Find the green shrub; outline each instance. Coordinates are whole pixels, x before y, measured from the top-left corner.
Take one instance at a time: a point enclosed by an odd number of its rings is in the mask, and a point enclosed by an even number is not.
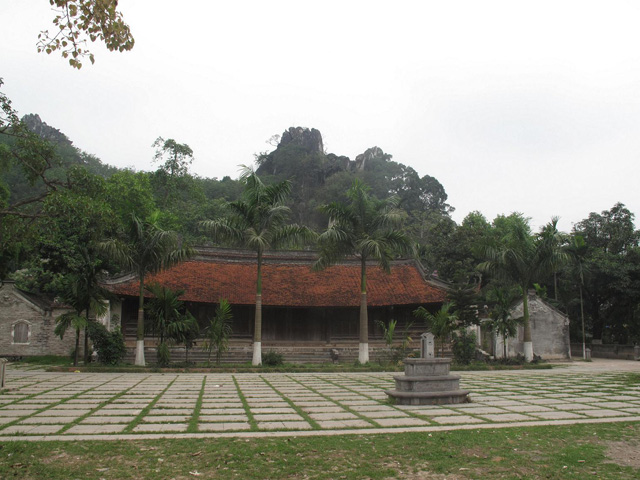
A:
[[[471,363],[475,359],[476,345],[476,336],[474,332],[470,332],[466,329],[462,329],[461,331],[453,334],[452,341],[452,348],[455,361],[460,364],[467,365]]]
[[[262,361],[263,365],[274,366],[278,366],[284,363],[282,354],[272,351],[270,351],[262,355]]]
[[[108,365],[116,365],[120,363],[126,352],[126,349],[122,333],[119,329],[109,332],[104,325],[97,322],[90,322],[88,329],[89,336],[93,343],[100,363]]]

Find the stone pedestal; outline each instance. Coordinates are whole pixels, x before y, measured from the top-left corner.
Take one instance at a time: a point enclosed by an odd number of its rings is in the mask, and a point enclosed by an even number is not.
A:
[[[468,402],[468,391],[458,389],[460,377],[449,373],[451,360],[447,358],[426,358],[414,359],[408,358],[404,360],[405,368],[405,374],[395,376],[396,390],[388,390],[384,392],[397,404],[404,405],[427,405],[456,404]]]

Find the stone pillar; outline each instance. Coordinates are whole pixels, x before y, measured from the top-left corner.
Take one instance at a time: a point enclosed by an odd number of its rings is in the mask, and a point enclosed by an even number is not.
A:
[[[428,358],[432,359],[435,358],[434,335],[430,332],[426,332],[421,335],[421,358]]]
[[[4,388],[5,384],[5,380],[6,366],[8,360],[4,358],[0,358],[0,389]]]

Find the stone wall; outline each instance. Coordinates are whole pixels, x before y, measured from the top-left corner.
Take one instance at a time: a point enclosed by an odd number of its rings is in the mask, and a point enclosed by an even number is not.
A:
[[[63,340],[54,334],[56,318],[65,313],[67,309],[52,308],[35,301],[14,287],[13,283],[6,283],[0,287],[0,357],[13,357],[43,355],[70,355],[75,345],[75,332],[70,330],[66,334]],[[20,338],[21,330],[26,334],[24,338]]]
[[[631,360],[640,360],[640,346],[630,345],[617,345],[587,344],[586,348],[591,349],[591,358],[605,358]],[[571,345],[572,357],[579,359],[583,357],[582,343],[575,343]]]

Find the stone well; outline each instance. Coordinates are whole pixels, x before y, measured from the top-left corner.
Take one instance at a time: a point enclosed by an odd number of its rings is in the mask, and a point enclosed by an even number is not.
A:
[[[422,356],[427,358],[414,359],[410,358],[404,359],[405,369],[404,375],[394,376],[396,390],[390,390],[384,391],[394,403],[402,405],[427,405],[458,404],[468,402],[468,391],[459,389],[459,375],[450,375],[450,367],[451,359],[445,358],[434,358],[433,341],[433,335],[429,333],[422,335]]]

